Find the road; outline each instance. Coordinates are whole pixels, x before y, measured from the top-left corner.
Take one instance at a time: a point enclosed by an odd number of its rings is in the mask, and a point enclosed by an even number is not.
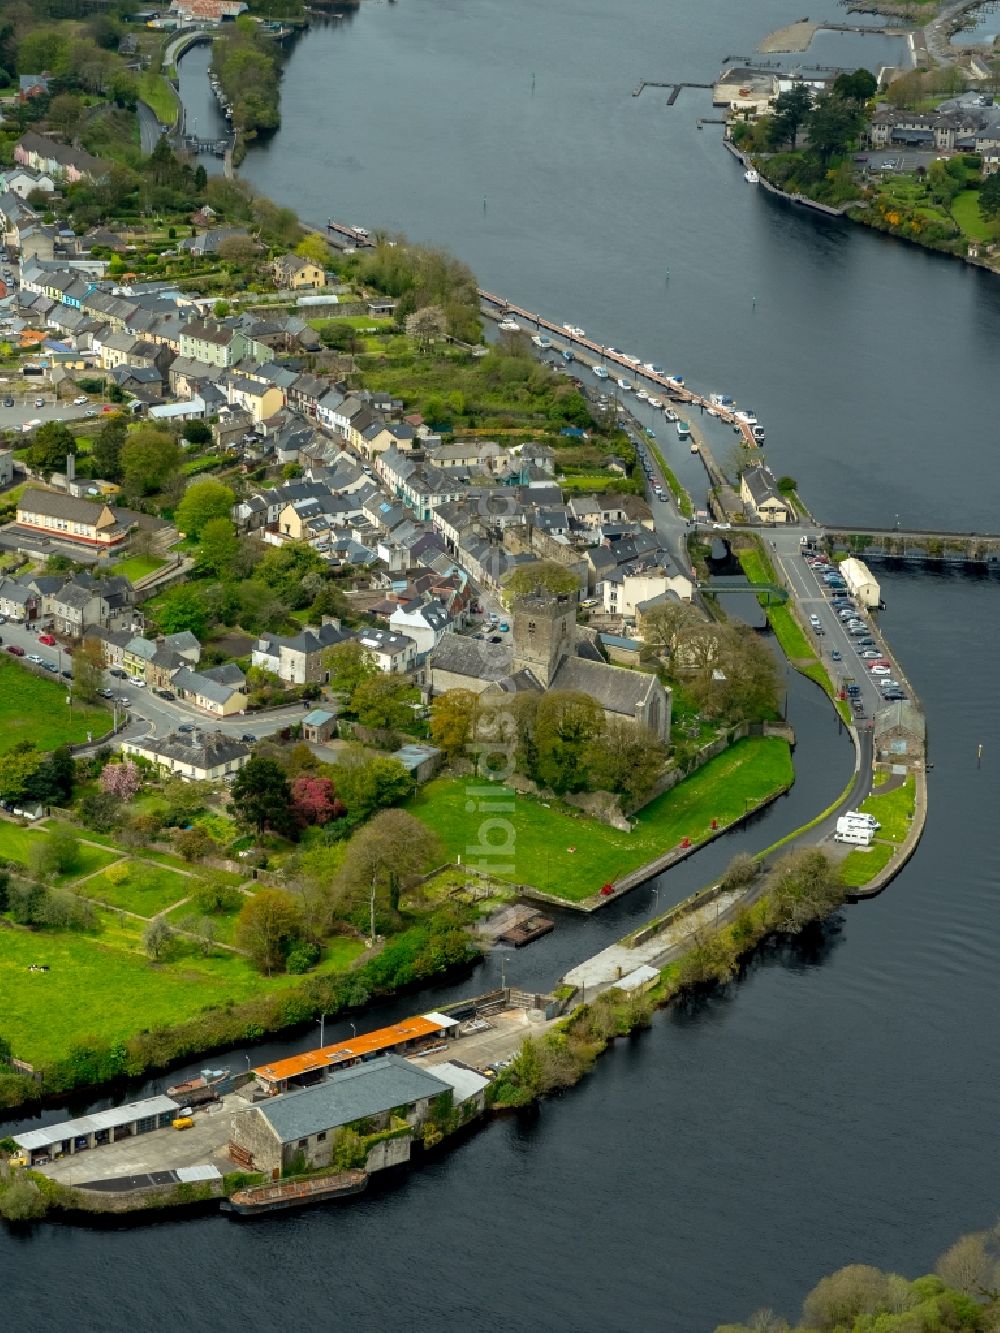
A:
[[[227,718],[216,718],[180,700],[168,701],[153,694],[148,688],[135,686],[106,672],[105,681],[108,688],[112,688],[116,699],[126,701],[128,725],[124,733],[131,738],[150,734],[161,737],[180,725],[193,723],[206,730],[218,730],[230,736],[251,733],[257,737],[270,735],[298,722],[313,705],[296,704],[266,711]],[[3,650],[12,644],[24,648],[26,654],[34,654],[64,670],[72,670],[72,659],[58,643],[54,647],[41,644],[35,631],[22,624],[8,621],[0,626]],[[18,659],[26,670],[30,669],[22,659]]]
[[[161,136],[161,131],[159,119],[149,105],[140,100],[137,104],[137,111],[140,133],[140,148],[143,155],[147,156],[152,153]]]

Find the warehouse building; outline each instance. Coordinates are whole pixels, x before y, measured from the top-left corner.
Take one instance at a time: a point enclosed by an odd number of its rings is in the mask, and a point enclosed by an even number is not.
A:
[[[850,593],[867,608],[876,608],[882,604],[880,586],[865,563],[853,557],[848,557],[840,563],[839,570],[847,585]]]
[[[166,1096],[161,1095],[97,1112],[72,1120],[59,1122],[50,1126],[13,1135],[27,1165],[32,1166],[49,1160],[99,1147],[169,1126],[178,1113],[178,1103]]]

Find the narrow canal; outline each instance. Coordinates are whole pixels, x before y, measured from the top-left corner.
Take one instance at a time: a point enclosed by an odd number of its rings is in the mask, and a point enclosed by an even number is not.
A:
[[[241,1226],[217,1219],[105,1233],[43,1226],[26,1238],[0,1232],[7,1318],[18,1332],[173,1328],[181,1309],[222,1331],[292,1298],[296,1322],[355,1330],[464,1328],[487,1319],[513,1331],[662,1329],[698,1333],[768,1303],[790,1315],[822,1272],[860,1260],[916,1274],[960,1232],[996,1218],[994,1133],[1000,952],[994,899],[1000,861],[993,830],[1000,789],[1000,742],[993,666],[999,649],[997,582],[896,573],[885,578],[885,626],[929,712],[933,762],[930,821],[919,852],[886,896],[851,910],[820,940],[765,956],[723,999],[658,1016],[651,1031],[607,1057],[578,1089],[525,1118],[496,1123],[438,1164],[352,1206]],[[800,14],[789,0],[701,7],[625,0],[612,8],[563,0],[413,0],[368,8],[298,44],[285,79],[281,134],[249,157],[245,173],[263,190],[314,217],[396,227],[456,250],[491,288],[681,371],[700,388],[728,390],[762,418],[774,469],[793,473],[818,513],[830,519],[995,529],[996,488],[982,454],[996,436],[987,392],[1000,343],[1000,288],[993,279],[857,230],[790,211],[748,188],[709,127],[694,129],[709,95],[686,92],[669,111],[658,96],[629,97],[639,78],[712,79],[721,58]],[[817,693],[793,678],[788,709],[800,737],[797,787],[763,819],[783,829],[821,808],[845,783],[851,754]],[[646,889],[592,920],[564,919],[551,937],[514,958],[519,980],[541,985],[651,910]],[[719,843],[664,877],[661,905],[703,883],[746,840],[758,847],[770,823]],[[413,1013],[431,994],[398,1006]]]

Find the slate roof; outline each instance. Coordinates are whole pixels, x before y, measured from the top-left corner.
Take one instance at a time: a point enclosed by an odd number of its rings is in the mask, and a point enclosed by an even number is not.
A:
[[[646,702],[656,683],[656,676],[587,660],[577,657],[569,657],[562,662],[556,672],[551,685],[551,689],[583,692],[595,699],[605,711],[634,718],[637,707]]]
[[[451,1090],[451,1085],[397,1055],[390,1054],[331,1074],[326,1081],[315,1086],[268,1100],[256,1108],[282,1144],[289,1144],[318,1133],[382,1114],[398,1106],[408,1106],[419,1100],[435,1097]]]
[[[489,682],[499,681],[510,673],[512,662],[512,646],[509,639],[499,645],[494,645],[485,640],[479,640],[453,633],[446,633],[431,651],[429,657],[431,669]]]
[[[145,740],[134,743],[144,751],[161,758],[177,760],[208,770],[250,754],[250,745],[220,731],[205,732],[196,731],[188,733],[173,732],[160,740]]]

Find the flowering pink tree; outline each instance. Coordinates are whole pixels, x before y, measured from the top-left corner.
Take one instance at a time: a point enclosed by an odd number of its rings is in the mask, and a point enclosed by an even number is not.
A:
[[[332,779],[309,773],[303,773],[296,777],[291,785],[291,803],[293,812],[300,825],[314,824],[323,825],[346,814],[346,807],[337,797]]]
[[[107,763],[100,774],[100,786],[102,791],[124,801],[129,801],[135,796],[141,785],[140,771],[134,762],[127,759],[119,763]]]

